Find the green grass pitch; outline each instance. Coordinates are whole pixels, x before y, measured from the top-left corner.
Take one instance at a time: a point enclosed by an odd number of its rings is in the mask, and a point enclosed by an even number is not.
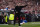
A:
[[[22,24],[22,27],[40,27],[40,22],[27,22],[29,23]],[[13,25],[0,25],[0,27],[14,27]],[[18,27],[18,24],[16,24],[15,27],[17,27]]]

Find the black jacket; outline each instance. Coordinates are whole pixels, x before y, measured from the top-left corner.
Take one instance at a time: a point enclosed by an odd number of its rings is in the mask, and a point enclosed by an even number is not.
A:
[[[20,12],[22,8],[28,6],[26,5],[24,6],[16,6],[15,9],[17,12]]]

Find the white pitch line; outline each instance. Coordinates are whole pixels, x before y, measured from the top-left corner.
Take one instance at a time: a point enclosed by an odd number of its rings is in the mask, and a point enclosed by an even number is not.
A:
[[[7,24],[0,24],[1,25],[9,25]]]
[[[40,24],[40,23],[30,23],[33,24]]]

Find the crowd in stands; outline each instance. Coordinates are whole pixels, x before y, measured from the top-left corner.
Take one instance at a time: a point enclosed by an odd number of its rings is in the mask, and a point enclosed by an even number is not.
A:
[[[4,0],[1,2],[0,0],[0,9],[6,9],[8,6],[8,10],[15,9],[15,6],[19,4],[17,3],[21,3],[20,6],[27,5],[26,7],[22,8],[22,10],[27,10],[29,11],[24,13],[33,13],[31,14],[35,13],[33,12],[34,10],[36,15],[40,13],[40,5],[34,1],[26,0]],[[33,18],[32,20],[34,20]]]
[[[18,3],[22,3],[19,5],[29,5],[25,7],[24,10],[31,10],[32,11],[33,10],[38,11],[36,10],[40,10],[40,5],[36,5],[38,4],[34,1],[28,1],[24,0],[26,1],[22,0],[2,0],[4,1],[0,2],[0,9],[4,9],[8,6],[11,10],[11,8],[15,8],[15,7]]]

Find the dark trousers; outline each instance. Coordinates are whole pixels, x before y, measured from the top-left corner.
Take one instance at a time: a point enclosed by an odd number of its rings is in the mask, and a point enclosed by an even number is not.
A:
[[[14,24],[14,26],[16,22],[16,18],[17,16],[19,21],[18,22],[19,26],[21,26],[20,23],[20,13],[15,13]]]
[[[38,21],[40,21],[40,16],[38,16]]]
[[[2,24],[2,21],[0,21],[0,24]]]

